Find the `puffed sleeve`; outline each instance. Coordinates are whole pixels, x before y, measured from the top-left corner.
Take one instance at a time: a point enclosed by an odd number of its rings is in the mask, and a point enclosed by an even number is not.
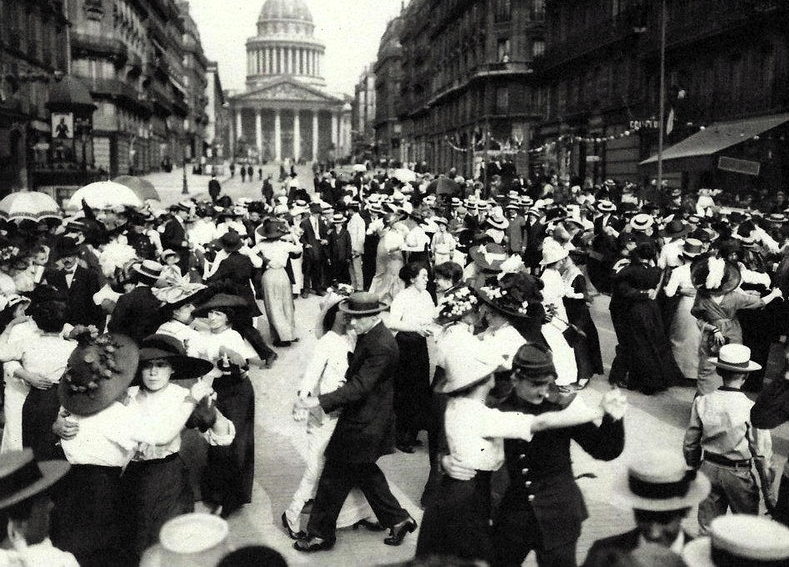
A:
[[[532,437],[532,426],[535,416],[518,412],[504,412],[490,408],[482,408],[477,417],[477,431],[482,437],[489,438],[511,438],[522,439],[526,441],[530,441]]]

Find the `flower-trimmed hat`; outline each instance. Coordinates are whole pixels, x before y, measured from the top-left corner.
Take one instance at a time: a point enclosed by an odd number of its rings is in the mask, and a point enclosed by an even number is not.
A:
[[[183,343],[173,336],[161,334],[154,334],[142,340],[139,352],[139,365],[147,361],[165,359],[170,363],[173,369],[172,380],[188,380],[201,377],[211,371],[213,364],[209,361],[199,358],[187,356]]]
[[[444,296],[442,303],[437,307],[435,320],[439,325],[443,325],[456,322],[462,319],[466,315],[475,311],[479,305],[479,300],[472,290],[472,289],[466,286],[461,286],[447,292]]]
[[[735,289],[739,286],[741,279],[741,275],[738,266],[721,258],[710,257],[696,262],[691,268],[691,280],[694,286],[701,293],[716,295],[727,293]]]
[[[152,290],[157,299],[163,303],[165,309],[175,310],[189,303],[198,304],[203,293],[208,289],[206,285],[198,283],[193,283],[186,281],[182,281],[171,285],[159,288],[153,288]]]
[[[116,334],[104,334],[94,339],[85,334],[79,339],[80,345],[72,352],[67,364],[67,369],[57,388],[61,404],[67,410],[77,415],[87,416],[97,413],[110,406],[130,385],[136,374],[139,358],[139,349],[132,339],[124,335]]]
[[[474,288],[476,294],[480,300],[502,314],[518,318],[526,318],[535,315],[535,306],[541,306],[542,296],[541,292],[542,282],[533,276],[522,272],[505,274],[501,279],[495,278],[489,278],[485,283]]]

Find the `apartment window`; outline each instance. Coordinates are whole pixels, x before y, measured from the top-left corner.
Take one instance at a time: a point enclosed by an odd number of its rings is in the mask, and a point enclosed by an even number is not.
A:
[[[509,109],[509,92],[508,87],[498,87],[496,90],[496,114],[504,114],[508,113]]]
[[[500,38],[497,43],[497,58],[498,62],[502,62],[507,63],[510,59],[510,42],[509,38]]]
[[[532,3],[531,19],[537,21],[543,21],[545,18],[545,0],[533,0]]]
[[[500,22],[505,22],[511,20],[511,0],[496,0],[495,21]]]
[[[545,44],[544,40],[534,40],[532,44],[532,57],[538,57],[543,55],[545,51]]]

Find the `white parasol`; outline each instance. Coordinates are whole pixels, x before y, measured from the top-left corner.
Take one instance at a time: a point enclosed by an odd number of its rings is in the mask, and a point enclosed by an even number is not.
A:
[[[408,183],[416,181],[416,173],[411,170],[403,168],[394,170],[392,176],[404,183]]]
[[[144,204],[135,191],[124,185],[110,181],[102,181],[92,183],[81,188],[75,192],[69,201],[68,208],[77,209],[82,206],[83,198],[89,206],[94,209],[105,209],[120,206],[142,207]]]
[[[23,191],[9,194],[0,201],[0,217],[10,220],[30,220],[36,222],[43,219],[58,219],[62,218],[61,210],[56,201],[48,195],[44,193],[33,191]]]

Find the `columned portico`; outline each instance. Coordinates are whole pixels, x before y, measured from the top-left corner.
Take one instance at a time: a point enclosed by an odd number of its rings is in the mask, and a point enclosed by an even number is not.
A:
[[[312,160],[317,162],[318,156],[318,150],[319,146],[318,142],[319,134],[319,120],[318,111],[314,110],[312,114]]]
[[[294,117],[293,126],[294,130],[293,141],[294,149],[293,156],[294,160],[298,161],[301,157],[301,147],[300,124],[300,120],[299,111],[297,108],[294,112]]]
[[[255,112],[255,133],[256,147],[259,155],[262,154],[263,137],[262,136],[262,122],[261,109],[257,108]]]
[[[276,162],[282,161],[281,128],[281,122],[280,109],[278,108],[274,110],[274,153]]]

